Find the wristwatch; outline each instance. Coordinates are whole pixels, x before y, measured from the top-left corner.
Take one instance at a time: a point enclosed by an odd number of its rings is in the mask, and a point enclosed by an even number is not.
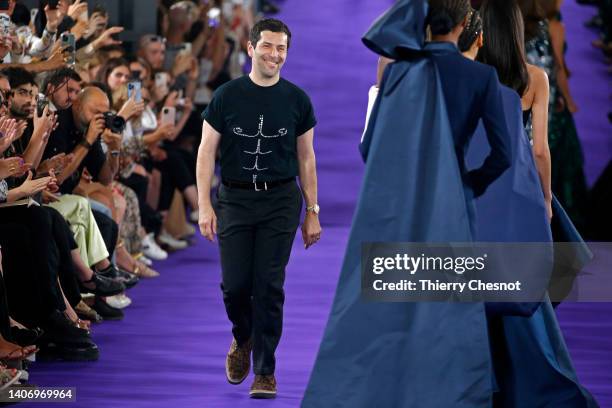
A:
[[[89,150],[90,149],[92,148],[92,144],[89,143],[86,139],[82,139],[78,144],[84,147]]]
[[[306,209],[307,212],[312,212],[317,215],[319,214],[320,210],[320,208],[318,204],[313,204],[315,205],[309,206]]]

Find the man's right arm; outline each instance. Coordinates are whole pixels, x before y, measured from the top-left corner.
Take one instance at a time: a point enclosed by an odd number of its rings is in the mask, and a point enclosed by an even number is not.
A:
[[[214,129],[207,121],[203,122],[202,138],[198,152],[196,172],[199,203],[199,223],[202,234],[212,242],[216,233],[216,216],[212,207],[210,196],[212,180],[214,173],[216,153],[221,139],[221,134]]]

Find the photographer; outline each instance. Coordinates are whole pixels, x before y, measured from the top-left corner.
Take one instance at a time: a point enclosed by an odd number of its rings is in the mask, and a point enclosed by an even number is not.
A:
[[[110,103],[105,93],[97,87],[87,87],[80,93],[71,108],[58,113],[59,127],[52,133],[43,158],[48,158],[61,153],[73,154],[73,160],[58,178],[63,193],[71,193],[78,184],[85,166],[94,179],[106,185],[111,183],[118,168],[118,155],[121,145],[121,133],[125,124],[125,120],[110,113]],[[102,140],[108,148],[105,153]]]

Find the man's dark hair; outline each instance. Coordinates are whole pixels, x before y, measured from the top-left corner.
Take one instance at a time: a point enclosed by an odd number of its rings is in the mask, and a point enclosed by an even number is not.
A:
[[[517,3],[513,1],[501,0],[486,0],[480,10],[483,21],[484,37],[484,46],[479,52],[477,60],[496,68],[500,82],[516,91],[522,97],[529,84],[529,78],[524,45],[524,26],[522,14]]]
[[[474,9],[471,13],[468,23],[461,35],[458,41],[458,46],[461,52],[465,52],[469,50],[480,35],[483,31],[483,26],[482,19],[479,12]]]
[[[444,35],[449,33],[465,19],[471,9],[470,0],[429,0],[429,10],[427,18],[427,23],[431,30],[432,35]]]
[[[30,24],[31,15],[29,9],[24,5],[20,3],[16,3],[13,13],[11,16],[11,21],[18,27],[22,26],[26,26]]]
[[[11,67],[3,70],[2,73],[7,77],[10,84],[13,90],[25,84],[30,84],[35,86],[39,85],[36,83],[34,75],[28,71],[22,68],[18,67]]]
[[[281,21],[276,19],[270,18],[266,18],[257,22],[252,28],[249,36],[249,40],[254,48],[261,37],[261,33],[264,31],[270,31],[276,33],[285,33],[287,36],[287,48],[289,48],[291,41],[291,33],[287,25]]]
[[[70,68],[62,68],[51,73],[46,79],[43,85],[42,89],[46,91],[49,85],[54,86],[52,87],[56,88],[60,87],[71,79],[75,81],[80,83],[82,80],[79,74]]]

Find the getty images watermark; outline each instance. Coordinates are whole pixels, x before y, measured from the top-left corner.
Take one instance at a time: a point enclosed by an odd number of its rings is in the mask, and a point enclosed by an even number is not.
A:
[[[393,257],[376,257],[372,259],[372,274],[379,275],[391,271],[402,271],[412,276],[420,272],[429,272],[433,271],[451,273],[462,275],[468,272],[482,271],[486,270],[487,252],[480,256],[449,256],[445,257],[437,256],[426,256],[422,253],[418,256],[412,256],[407,253],[398,254]],[[462,293],[466,290],[475,291],[521,291],[521,280],[509,282],[485,282],[481,279],[472,279],[468,281],[449,282],[426,278],[417,280],[403,279],[397,282],[387,282],[382,278],[373,280],[373,289],[377,291],[438,291],[452,291]]]
[[[361,271],[362,277],[362,295],[368,301],[393,301],[408,302],[431,301],[470,302],[476,301],[497,302],[539,302],[547,295],[553,302],[571,299],[585,301],[611,301],[612,290],[602,290],[602,288],[612,289],[612,277],[603,272],[612,266],[612,251],[612,243],[600,243],[591,247],[568,243],[557,244],[547,243],[453,243],[449,244],[415,243],[364,243],[362,247]]]

